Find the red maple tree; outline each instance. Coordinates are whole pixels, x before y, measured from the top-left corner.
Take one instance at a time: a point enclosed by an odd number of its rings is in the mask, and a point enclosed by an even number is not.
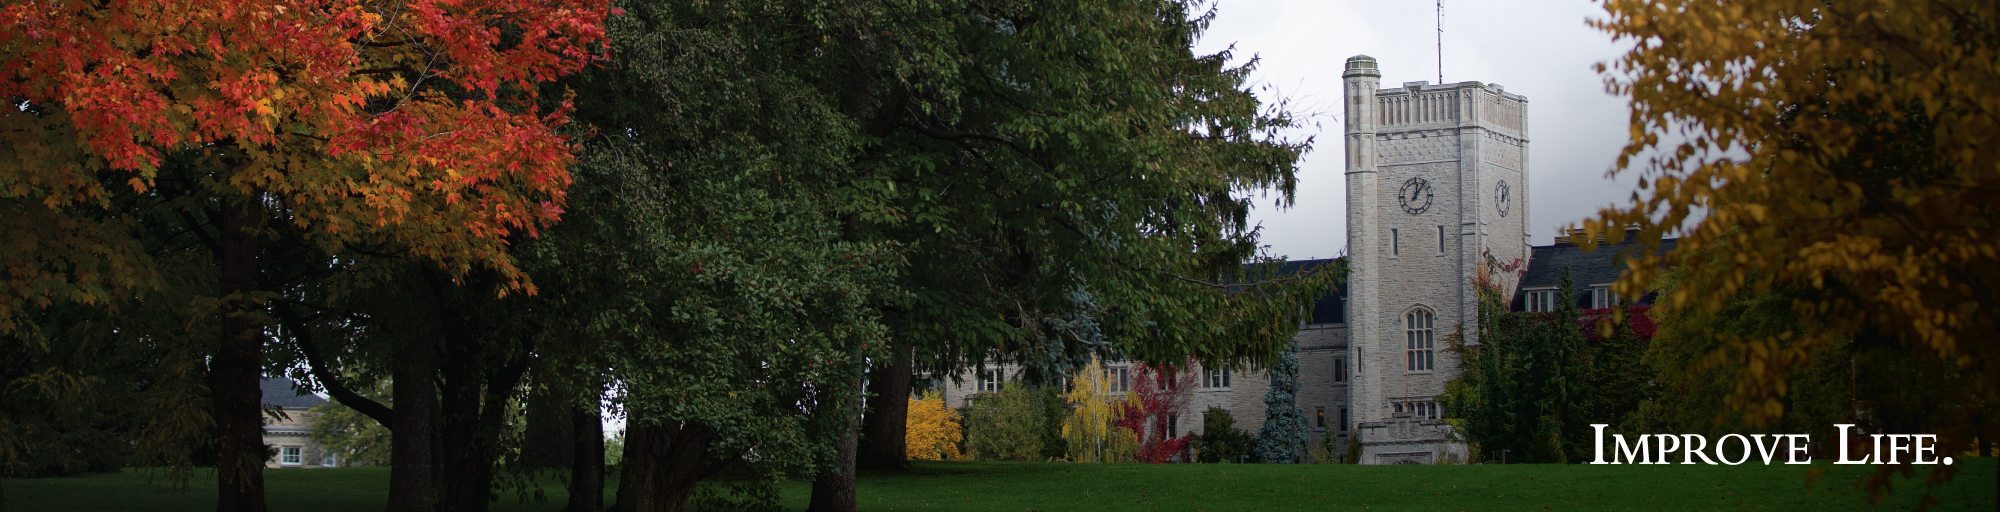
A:
[[[609,0],[111,0],[90,2],[25,0],[0,4],[0,92],[12,104],[0,109],[0,144],[15,149],[0,170],[0,205],[8,208],[0,236],[18,241],[0,249],[0,332],[16,329],[24,309],[62,301],[98,303],[150,285],[151,263],[135,251],[130,232],[95,220],[120,217],[113,195],[151,190],[168,154],[198,155],[209,222],[216,232],[210,244],[220,277],[220,341],[208,360],[219,455],[219,510],[263,510],[260,392],[265,292],[258,284],[261,233],[280,228],[299,233],[319,248],[336,253],[356,244],[396,248],[407,257],[434,262],[459,275],[481,266],[504,276],[508,290],[535,291],[507,253],[507,236],[535,232],[561,215],[571,158],[569,143],[557,133],[567,104],[543,109],[537,85],[579,70],[604,56],[604,20],[614,13]]]
[[[1193,360],[1188,360],[1179,367],[1139,363],[1134,365],[1134,393],[1137,399],[1123,404],[1123,412],[1113,424],[1135,432],[1141,444],[1133,457],[1140,462],[1153,463],[1174,462],[1177,456],[1185,460],[1186,450],[1191,438],[1188,434],[1168,435],[1185,411],[1191,399],[1196,380],[1192,373],[1181,369],[1193,367]]]

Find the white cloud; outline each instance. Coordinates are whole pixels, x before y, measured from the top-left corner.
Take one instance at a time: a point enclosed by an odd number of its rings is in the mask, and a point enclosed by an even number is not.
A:
[[[1494,0],[1445,0],[1443,77],[1446,82],[1475,81],[1498,84],[1530,99],[1530,225],[1535,245],[1549,244],[1558,226],[1591,216],[1602,206],[1627,203],[1635,187],[1629,174],[1614,182],[1605,177],[1627,138],[1628,102],[1604,92],[1603,80],[1592,67],[1622,54],[1625,47],[1584,24],[1587,18],[1602,17],[1602,8],[1587,0],[1498,1]],[[1385,88],[1408,81],[1438,81],[1438,59],[1434,1],[1341,2],[1317,0],[1225,0],[1197,51],[1210,54],[1234,43],[1239,63],[1254,54],[1262,59],[1254,79],[1308,109],[1326,111],[1318,124],[1296,135],[1316,137],[1315,147],[1302,164],[1296,207],[1280,211],[1267,198],[1252,216],[1265,227],[1264,238],[1276,254],[1299,258],[1336,256],[1345,246],[1343,138],[1338,120],[1342,65],[1349,56],[1366,53],[1380,61]]]

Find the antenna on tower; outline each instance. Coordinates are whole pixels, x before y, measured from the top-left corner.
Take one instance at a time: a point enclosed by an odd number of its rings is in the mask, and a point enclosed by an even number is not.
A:
[[[1442,0],[1437,0],[1436,5],[1437,50],[1438,61],[1438,82],[1441,86],[1444,82],[1442,76],[1442,23],[1443,11]]]

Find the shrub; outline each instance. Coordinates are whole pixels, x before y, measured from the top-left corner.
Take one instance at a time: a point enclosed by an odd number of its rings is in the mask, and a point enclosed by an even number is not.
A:
[[[1197,453],[1196,458],[1198,462],[1209,463],[1245,461],[1245,456],[1252,455],[1257,445],[1256,438],[1245,431],[1235,428],[1234,419],[1227,410],[1212,406],[1204,412],[1204,432],[1194,437],[1194,443]]]
[[[941,391],[933,390],[924,395],[922,399],[910,399],[906,419],[906,453],[909,458],[925,460],[960,460],[964,458],[959,449],[960,440],[964,438],[963,429],[959,413],[946,407]]]
[[[982,393],[976,396],[965,413],[967,434],[966,451],[975,460],[1041,460],[1042,440],[1045,427],[1044,413],[1039,394],[1028,386],[1008,385],[996,393]]]

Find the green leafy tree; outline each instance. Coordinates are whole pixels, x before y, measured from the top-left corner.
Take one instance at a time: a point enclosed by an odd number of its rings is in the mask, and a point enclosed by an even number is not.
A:
[[[1283,320],[1331,278],[1241,275],[1257,246],[1255,228],[1246,221],[1251,194],[1268,190],[1288,202],[1298,159],[1310,141],[1286,140],[1276,134],[1297,123],[1283,107],[1260,104],[1245,84],[1253,65],[1230,67],[1231,54],[1198,55],[1191,49],[1213,15],[1205,3],[1166,0],[1105,2],[966,2],[946,5],[937,17],[897,32],[945,31],[928,53],[953,56],[920,61],[940,69],[926,73],[856,70],[873,81],[845,81],[849,94],[875,99],[849,111],[860,126],[876,128],[866,150],[868,178],[894,184],[891,207],[906,220],[876,225],[868,234],[900,242],[912,253],[897,282],[907,295],[883,306],[898,343],[896,364],[877,368],[870,380],[875,397],[905,396],[903,373],[953,374],[989,359],[1019,364],[1029,382],[1053,384],[1073,375],[1093,354],[1125,356],[1138,361],[1266,362],[1282,349],[1295,325]],[[894,436],[901,401],[871,403],[867,438]],[[885,467],[905,458],[870,448],[867,459]],[[867,446],[891,451],[902,443],[884,440]],[[1228,293],[1231,281],[1260,293]]]
[[[1449,349],[1461,357],[1461,375],[1446,384],[1447,392],[1440,398],[1451,416],[1446,419],[1480,459],[1497,460],[1503,449],[1515,460],[1529,462],[1576,462],[1593,458],[1594,423],[1612,425],[1615,432],[1624,431],[1661,389],[1652,382],[1656,374],[1642,362],[1656,329],[1645,308],[1621,306],[1583,312],[1569,299],[1559,300],[1555,312],[1510,312],[1497,284],[1503,273],[1520,270],[1519,264],[1505,266],[1489,260],[1476,284],[1481,291],[1479,345],[1467,345],[1462,334],[1447,336]],[[1574,297],[1573,283],[1567,268],[1563,269],[1558,297]]]
[[[831,59],[807,62],[806,56],[839,30],[796,17],[824,15],[823,23],[844,24],[852,6],[733,2],[696,3],[627,2],[625,16],[611,20],[613,65],[581,75],[574,83],[578,130],[589,129],[569,197],[574,209],[547,237],[547,261],[560,263],[539,276],[548,297],[561,302],[557,327],[592,341],[627,419],[615,510],[685,510],[691,503],[760,505],[776,499],[775,482],[787,475],[822,473],[840,457],[839,442],[856,416],[862,367],[885,356],[885,331],[870,304],[882,298],[895,260],[891,245],[850,236],[858,222],[879,212],[870,194],[850,181],[857,143],[853,124],[836,113],[840,98],[817,88],[813,79]],[[736,476],[709,488],[698,484],[723,473]]]
[[[1504,449],[1520,460],[1535,462],[1562,462],[1566,459],[1564,421],[1573,419],[1573,408],[1580,395],[1584,338],[1574,302],[1573,286],[1567,268],[1563,269],[1557,309],[1554,313],[1509,313],[1495,286],[1480,282],[1479,345],[1466,345],[1462,335],[1447,336],[1449,350],[1461,359],[1461,375],[1448,383],[1442,401],[1457,420],[1453,425],[1479,458],[1497,460]]]
[[[311,426],[313,440],[329,453],[338,456],[342,467],[390,466],[392,459],[392,432],[388,427],[368,416],[338,402],[330,401],[328,403],[314,408],[309,413],[317,414]],[[391,384],[385,381],[380,381],[358,390],[363,396],[393,406],[390,396]]]

